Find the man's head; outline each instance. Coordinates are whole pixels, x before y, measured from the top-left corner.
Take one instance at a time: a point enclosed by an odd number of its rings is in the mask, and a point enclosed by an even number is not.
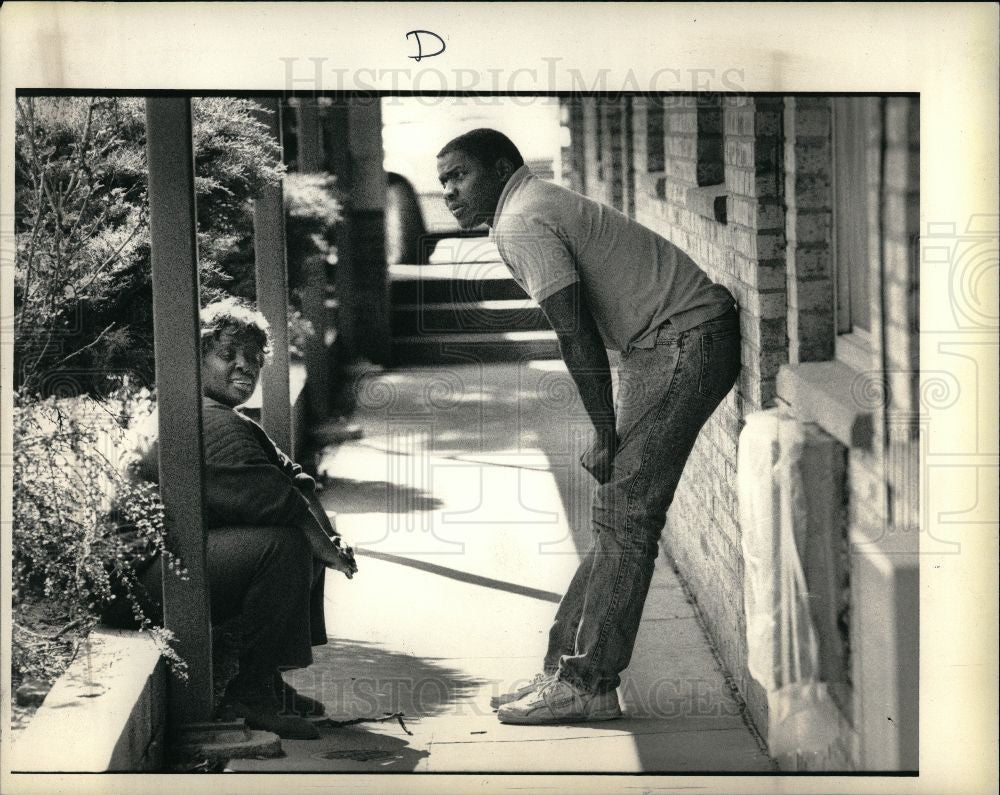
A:
[[[202,356],[201,373],[203,394],[233,408],[247,401],[255,389],[261,368],[271,353],[270,327],[263,315],[252,307],[233,298],[227,298],[208,305],[201,312],[201,349]]]
[[[498,201],[504,186],[510,177],[525,161],[510,138],[495,130],[480,127],[455,138],[441,149],[437,156],[438,176],[444,190],[444,198],[449,209],[463,229],[470,229],[482,223],[492,225]]]

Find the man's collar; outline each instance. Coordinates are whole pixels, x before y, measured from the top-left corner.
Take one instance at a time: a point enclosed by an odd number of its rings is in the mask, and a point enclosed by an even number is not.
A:
[[[493,219],[493,226],[495,226],[497,221],[501,214],[503,207],[508,196],[512,191],[526,179],[532,175],[526,164],[524,164],[517,169],[510,177],[504,187],[499,197]]]

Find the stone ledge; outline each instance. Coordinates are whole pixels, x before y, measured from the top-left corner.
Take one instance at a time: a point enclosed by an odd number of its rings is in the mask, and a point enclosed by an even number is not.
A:
[[[97,628],[82,645],[76,659],[57,681],[27,727],[12,746],[11,772],[73,772],[152,771],[163,769],[166,716],[166,668],[153,640],[147,633]]]
[[[873,424],[872,407],[861,403],[852,387],[859,383],[860,373],[842,362],[834,361],[803,363],[792,365],[782,365],[778,373],[776,386],[778,397],[789,405],[797,419],[816,424],[848,448],[870,450],[873,436]]]

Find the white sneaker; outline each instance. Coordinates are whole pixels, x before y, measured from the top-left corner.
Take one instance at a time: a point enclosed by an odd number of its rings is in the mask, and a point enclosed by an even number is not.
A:
[[[554,678],[555,674],[549,674],[542,672],[537,674],[525,685],[512,691],[496,696],[491,697],[490,702],[491,709],[496,709],[505,704],[518,700],[531,693]]]
[[[554,679],[518,700],[501,706],[498,710],[498,718],[502,723],[529,725],[599,721],[616,719],[623,716],[615,689],[597,694],[581,691],[566,681]]]

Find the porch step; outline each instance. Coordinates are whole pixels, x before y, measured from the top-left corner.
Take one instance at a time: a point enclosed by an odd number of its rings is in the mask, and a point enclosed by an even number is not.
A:
[[[511,278],[492,278],[470,279],[457,278],[455,279],[410,279],[393,281],[391,296],[394,304],[433,303],[464,303],[499,300],[524,300],[529,297]]]
[[[558,358],[560,354],[555,334],[550,329],[542,311],[515,282],[502,262],[454,262],[434,265],[394,265],[390,267],[392,309],[393,361],[396,366],[452,364]]]
[[[508,299],[461,303],[457,302],[433,303],[405,303],[392,306],[392,332],[394,336],[472,332],[486,333],[508,331],[537,331],[550,329],[547,320],[537,304],[527,299]]]
[[[440,265],[395,265],[390,267],[391,285],[391,296],[393,304],[467,303],[502,300],[527,300],[528,296],[511,278],[505,266],[498,262],[484,263],[464,263]]]
[[[457,333],[414,335],[394,338],[392,346],[394,362],[397,366],[415,365],[467,364],[481,362],[516,361],[559,358],[560,354],[556,334],[552,331],[514,331],[483,333]]]

